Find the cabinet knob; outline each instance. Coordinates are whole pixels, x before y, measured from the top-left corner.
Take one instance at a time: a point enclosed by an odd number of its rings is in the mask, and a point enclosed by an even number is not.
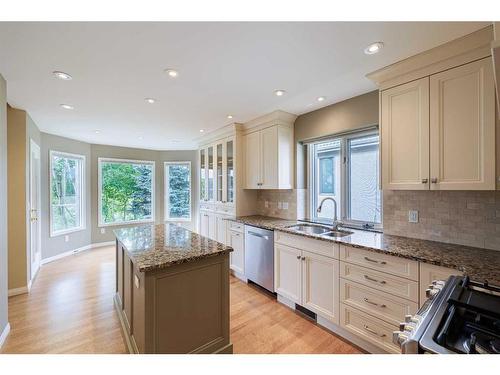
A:
[[[428,182],[428,179],[426,178],[424,179],[422,179],[422,183],[425,184],[429,183]]]
[[[300,260],[301,258],[300,254],[299,256],[298,254],[297,259]]]
[[[303,262],[306,258],[307,257],[302,257]]]
[[[432,183],[434,184],[438,182],[438,179],[436,178],[432,178],[431,180],[431,184]]]

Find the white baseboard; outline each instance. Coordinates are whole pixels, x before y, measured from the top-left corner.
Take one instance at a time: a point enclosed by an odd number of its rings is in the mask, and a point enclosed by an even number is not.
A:
[[[10,332],[10,323],[7,322],[7,323],[3,331],[0,335],[0,348],[2,347],[6,339]]]
[[[88,245],[72,250],[67,251],[58,255],[47,258],[41,260],[41,264],[43,265],[54,261],[65,257],[73,255],[80,252],[96,248],[108,246],[111,246],[115,244],[115,241],[110,241],[106,242],[95,243]]]

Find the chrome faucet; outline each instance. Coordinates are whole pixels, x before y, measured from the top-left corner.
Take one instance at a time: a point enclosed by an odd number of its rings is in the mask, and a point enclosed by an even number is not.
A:
[[[332,230],[334,231],[338,231],[338,228],[339,224],[337,220],[337,203],[335,199],[331,197],[327,197],[323,199],[322,200],[317,209],[317,213],[320,213],[322,209],[323,203],[328,200],[331,200],[333,203],[334,207],[333,226]]]

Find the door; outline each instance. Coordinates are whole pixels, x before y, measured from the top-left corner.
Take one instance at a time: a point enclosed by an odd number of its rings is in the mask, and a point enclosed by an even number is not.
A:
[[[41,243],[40,200],[41,193],[40,174],[40,147],[32,140],[30,140],[30,171],[29,194],[29,201],[28,203],[30,222],[30,280],[33,280],[40,267],[41,257]]]
[[[429,190],[429,77],[415,81],[382,91],[381,96],[381,137],[382,159],[382,188],[390,190]]]
[[[339,325],[339,261],[331,258],[303,251],[302,256],[302,305],[312,311]]]
[[[260,136],[260,132],[256,131],[258,132],[251,133],[245,136],[245,152],[246,156],[245,160],[246,166],[246,189],[256,189],[260,187],[261,179],[261,157]]]
[[[431,190],[495,190],[495,96],[492,63],[491,58],[487,58],[430,76],[430,130]]]
[[[285,297],[298,304],[301,304],[301,275],[302,269],[301,258],[302,254],[301,250],[275,243],[275,292]]]
[[[278,182],[278,126],[272,126],[261,131],[261,152],[262,156],[261,163],[261,183],[260,187],[266,189],[279,189]]]
[[[246,274],[245,273],[244,268],[244,241],[243,234],[241,233],[228,230],[228,245],[233,248],[233,252],[230,253],[230,268],[234,271],[242,275]]]

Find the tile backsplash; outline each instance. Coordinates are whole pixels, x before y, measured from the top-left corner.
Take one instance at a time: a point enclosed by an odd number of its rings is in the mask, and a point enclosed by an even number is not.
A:
[[[289,190],[261,190],[258,192],[257,205],[257,212],[261,215],[273,217],[277,217],[289,220],[303,219],[306,215],[306,189],[293,189]]]
[[[384,191],[383,198],[383,215],[384,233],[431,240],[491,249],[500,250],[500,191]],[[408,210],[419,210],[419,223],[408,223]]]

